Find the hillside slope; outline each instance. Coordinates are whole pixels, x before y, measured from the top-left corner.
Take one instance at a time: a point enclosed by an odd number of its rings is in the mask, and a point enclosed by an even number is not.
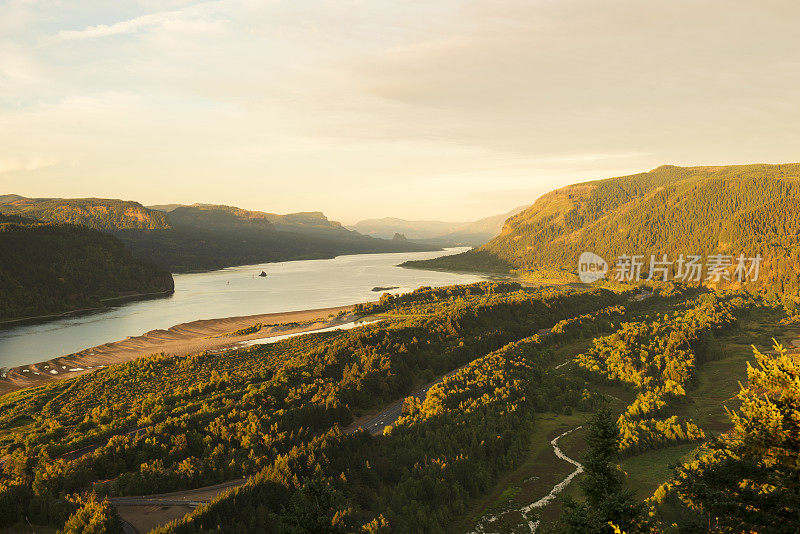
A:
[[[39,223],[16,216],[0,216],[0,320],[58,313],[101,305],[101,299],[107,299],[173,291],[172,276],[165,270],[134,259],[121,242],[114,237],[86,227],[66,224]]]
[[[223,268],[228,266],[277,261],[330,258],[339,255],[348,254],[434,250],[434,247],[394,240],[375,239],[346,229],[337,222],[328,220],[321,212],[307,212],[282,215],[244,210],[236,207],[212,205],[177,206],[167,213],[172,230],[144,232],[125,230],[116,234],[130,246],[134,254],[159,264],[168,266],[174,271]]]
[[[100,230],[113,231],[123,229],[170,229],[169,221],[164,213],[148,209],[137,202],[114,199],[85,198],[79,199],[41,198],[28,198],[17,195],[0,195],[0,213],[7,215],[16,215],[45,222],[81,225]]]
[[[330,221],[319,211],[282,215],[253,211],[227,206],[197,204],[189,206],[179,205],[160,206],[156,209],[147,208],[136,202],[108,199],[34,199],[13,195],[1,195],[0,200],[0,214],[19,215],[46,222],[78,224],[111,233],[124,242],[138,259],[156,264],[173,272],[215,269],[236,265],[288,260],[328,258],[344,254],[433,250],[439,247],[392,240],[375,239],[346,229],[336,222]]]
[[[497,269],[563,269],[575,273],[579,255],[585,251],[595,252],[612,264],[620,254],[667,255],[673,260],[680,254],[702,255],[704,259],[713,254],[762,256],[760,284],[780,291],[799,288],[797,273],[794,268],[800,256],[800,164],[770,165],[755,165],[687,168],[671,166],[663,166],[645,173],[571,185],[541,196],[533,206],[508,220],[499,236],[477,250],[448,258],[446,262],[427,261],[423,266],[458,268],[467,270],[489,265]]]

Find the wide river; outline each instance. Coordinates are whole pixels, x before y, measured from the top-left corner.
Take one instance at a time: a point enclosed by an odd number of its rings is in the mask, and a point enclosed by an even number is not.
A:
[[[210,272],[174,275],[175,293],[169,297],[130,303],[94,313],[49,321],[44,323],[0,329],[0,368],[34,363],[69,354],[101,344],[195,320],[331,307],[352,304],[377,299],[380,294],[372,291],[375,286],[399,286],[391,292],[407,292],[422,286],[439,286],[480,281],[486,278],[477,275],[399,268],[398,264],[410,259],[424,259],[461,252],[467,248],[452,248],[435,252],[349,255],[332,259],[296,261],[233,267]],[[267,273],[267,277],[258,277],[262,270]]]

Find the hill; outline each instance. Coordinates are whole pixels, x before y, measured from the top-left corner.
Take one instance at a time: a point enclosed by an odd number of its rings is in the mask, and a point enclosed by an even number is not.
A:
[[[441,261],[415,262],[415,266],[470,270],[490,266],[496,270],[521,269],[525,270],[560,269],[575,273],[580,253],[588,251],[601,255],[613,266],[619,255],[642,254],[648,264],[650,254],[676,259],[679,255],[701,255],[704,259],[713,254],[762,256],[760,284],[782,292],[799,288],[797,272],[792,268],[800,257],[800,164],[691,167],[664,166],[639,174],[570,185],[542,196],[530,207],[507,221],[500,235],[479,249]]]
[[[49,222],[81,225],[100,230],[113,231],[123,229],[167,229],[171,227],[165,213],[148,209],[136,202],[113,199],[86,198],[82,199],[38,198],[28,198],[17,195],[1,195],[0,200],[0,213],[7,215],[16,215],[45,222]]]
[[[609,521],[629,532],[708,532],[707,524],[721,524],[714,532],[798,532],[797,467],[798,365],[782,347],[769,357],[749,347],[796,336],[796,327],[778,324],[781,314],[747,292],[705,290],[667,283],[650,285],[647,300],[635,288],[619,292],[596,288],[524,288],[513,282],[483,282],[466,286],[430,287],[356,306],[356,314],[380,314],[381,320],[348,330],[316,332],[264,344],[184,356],[155,355],[77,375],[58,365],[35,367],[64,375],[61,380],[0,396],[0,528],[44,525],[67,532],[87,532],[72,525],[110,523],[118,514],[139,531],[172,534],[204,532],[530,532],[532,510],[543,531],[558,529],[559,491],[581,498],[565,522],[610,493],[614,498],[568,532],[606,532]],[[606,431],[600,436],[589,413],[604,405]],[[726,408],[741,390],[735,414]],[[637,528],[640,518],[653,528]],[[752,353],[759,365],[748,366]]]
[[[172,276],[167,271],[134,259],[117,238],[93,229],[74,225],[36,222],[17,216],[0,216],[0,320],[60,313],[76,309],[102,306],[103,299],[126,298],[144,294],[171,292],[173,288]]]
[[[470,222],[416,221],[411,221],[392,217],[364,220],[357,223],[348,228],[370,236],[384,238],[389,238],[396,233],[401,233],[408,239],[421,243],[443,246],[451,246],[460,245],[479,246],[484,244],[499,234],[506,219],[524,210],[527,206],[522,206],[505,213]]]
[[[245,210],[235,207],[203,204],[158,206],[154,210],[135,202],[110,199],[34,199],[13,195],[0,196],[0,214],[19,215],[46,222],[77,224],[111,233],[124,242],[138,259],[156,264],[173,272],[216,269],[229,266],[276,261],[329,258],[344,254],[433,250],[439,247],[396,240],[375,239],[346,229],[336,222],[330,221],[320,212],[306,212],[283,215]]]
[[[346,229],[337,222],[329,221],[321,212],[308,212],[283,215],[245,210],[236,207],[198,204],[190,206],[179,206],[166,213],[172,229],[143,232],[139,231],[123,230],[116,234],[130,246],[135,255],[168,267],[175,272],[191,270],[216,269],[234,265],[242,265],[266,262],[329,258],[345,254],[416,251],[431,250],[435,247],[393,240],[375,239]]]

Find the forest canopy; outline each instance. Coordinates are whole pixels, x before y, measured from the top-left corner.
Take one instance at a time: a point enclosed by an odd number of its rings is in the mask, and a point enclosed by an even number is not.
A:
[[[17,216],[0,216],[0,320],[60,313],[76,309],[101,307],[104,300],[148,294],[168,293],[173,290],[172,276],[166,270],[136,259],[117,238],[90,228],[68,224],[40,223]]]
[[[460,255],[408,263],[416,267],[468,270],[560,270],[575,274],[580,254],[586,251],[601,255],[612,267],[620,255],[642,255],[644,260],[642,277],[648,274],[650,254],[661,259],[665,253],[673,260],[681,256],[699,255],[704,259],[717,254],[734,256],[762,257],[759,280],[747,286],[769,289],[777,294],[798,292],[800,277],[794,267],[800,262],[800,164],[760,165],[705,167],[662,166],[645,173],[575,184],[551,192],[541,197],[528,209],[508,219],[500,236],[480,248]],[[733,279],[713,285],[738,287],[738,281]],[[677,266],[671,265],[670,275],[675,277]]]
[[[421,245],[403,240],[386,240],[369,237],[347,229],[318,212],[308,212],[283,215],[246,210],[229,206],[203,204],[162,206],[152,210],[136,202],[111,199],[34,199],[11,195],[0,195],[0,214],[18,215],[44,222],[77,224],[111,233],[123,242],[137,259],[158,265],[172,272],[219,269],[230,266],[293,260],[329,258],[344,254],[438,250],[438,247]]]

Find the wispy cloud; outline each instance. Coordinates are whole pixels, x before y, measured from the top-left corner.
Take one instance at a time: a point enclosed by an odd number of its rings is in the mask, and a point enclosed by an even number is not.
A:
[[[10,159],[0,159],[0,174],[15,172],[30,172],[39,170],[57,165],[58,163],[55,159],[35,156],[37,157]]]
[[[77,2],[0,0],[0,189],[17,189],[21,181],[34,196],[105,195],[154,202],[184,198],[190,181],[194,201],[214,201],[222,189],[229,191],[226,202],[269,211],[327,210],[334,219],[385,215],[386,206],[373,200],[391,195],[397,216],[471,218],[504,211],[553,186],[663,165],[796,160],[800,114],[800,34],[795,29],[800,3],[707,0],[642,3],[638,0],[465,1],[401,2],[394,0],[84,0]]]
[[[60,40],[67,41],[94,39],[113,36],[136,33],[151,28],[161,27],[172,24],[179,24],[184,22],[188,19],[204,18],[220,12],[222,4],[218,2],[204,2],[178,9],[155,12],[111,24],[102,24],[90,26],[81,30],[61,30],[55,37]]]

